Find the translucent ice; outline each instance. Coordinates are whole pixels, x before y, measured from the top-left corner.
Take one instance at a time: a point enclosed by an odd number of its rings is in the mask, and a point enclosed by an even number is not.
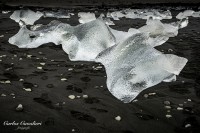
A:
[[[91,21],[96,20],[95,14],[94,13],[86,12],[79,12],[78,15],[79,18],[80,16],[79,21],[81,23],[86,23]]]
[[[167,54],[163,54],[152,47],[151,44],[148,44],[148,34],[142,33],[138,33],[131,36],[122,42],[107,49],[100,53],[96,59],[97,62],[101,62],[105,67],[107,75],[107,86],[110,92],[117,98],[126,103],[130,102],[142,91],[147,88],[155,85],[163,81],[169,81],[174,78],[175,75],[178,75],[185,65],[187,61],[187,59],[173,55]]]
[[[48,17],[61,18],[70,18],[71,13],[67,12],[69,11],[63,10],[58,10],[57,12],[53,11],[44,11],[44,17]]]
[[[176,17],[178,19],[182,19],[187,17],[192,16],[192,14],[195,12],[192,10],[185,10],[184,12],[180,12]]]
[[[116,11],[115,11],[111,13],[107,13],[107,17],[111,17],[115,20],[118,20],[123,17],[128,18],[134,19],[138,18],[143,19],[149,19],[147,18],[152,17],[154,19],[160,19],[158,20],[165,19],[171,19],[172,17],[171,12],[169,10],[165,11],[152,9],[124,9],[126,10]]]
[[[43,16],[43,13],[39,12],[40,11],[34,12],[32,11],[28,9],[29,10],[18,10],[14,11],[14,13],[9,17],[19,23],[21,21],[22,21],[27,25],[33,25],[35,21],[39,19],[39,18]]]
[[[111,46],[115,44],[115,39],[114,37],[107,26],[102,20],[98,19],[93,21],[73,27],[67,24],[62,23],[58,21],[53,21],[47,25],[38,25],[31,27],[32,30],[27,29],[25,25],[21,27],[21,28],[18,33],[9,39],[9,43],[13,44],[19,47],[20,48],[36,48],[43,44],[47,43],[52,42],[57,45],[62,44],[62,47],[65,52],[68,53],[70,59],[73,60],[82,60],[87,61],[94,60],[97,55],[102,51]]]

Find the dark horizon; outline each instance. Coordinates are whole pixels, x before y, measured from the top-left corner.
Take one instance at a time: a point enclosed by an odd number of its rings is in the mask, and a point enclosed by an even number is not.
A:
[[[148,4],[152,5],[156,4],[160,4],[164,5],[171,4],[187,5],[188,4],[193,5],[200,4],[200,1],[198,0],[189,0],[191,1],[185,0],[144,0],[140,1],[136,0],[106,0],[108,1],[102,0],[47,0],[49,1],[43,0],[0,0],[0,1],[2,5],[15,6],[21,6],[19,5],[26,6],[32,6],[49,7],[61,7],[78,6],[99,6],[103,5],[107,6],[118,5],[131,5],[144,4]]]

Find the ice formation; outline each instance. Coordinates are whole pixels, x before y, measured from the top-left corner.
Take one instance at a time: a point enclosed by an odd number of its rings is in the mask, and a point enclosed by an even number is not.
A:
[[[176,75],[178,75],[185,65],[187,61],[187,59],[174,55],[168,54],[163,54],[152,47],[151,44],[148,44],[148,34],[142,33],[138,33],[131,36],[122,42],[107,49],[99,54],[99,55],[96,59],[97,62],[101,62],[105,67],[107,75],[107,86],[110,92],[117,98],[126,103],[130,102],[142,91],[147,88],[155,85],[163,81],[171,79]]]
[[[33,25],[35,21],[39,19],[39,18],[43,16],[43,13],[39,12],[40,11],[34,12],[32,11],[28,9],[29,10],[18,10],[14,11],[14,13],[9,17],[14,20],[18,23],[21,21],[22,21],[27,25]]]
[[[74,27],[67,24],[62,23],[58,21],[53,21],[47,25],[36,25],[35,27],[31,27],[32,30],[27,29],[25,25],[21,27],[21,28],[17,34],[9,39],[9,43],[13,44],[19,47],[20,48],[36,48],[43,44],[47,43],[52,42],[57,45],[62,44],[62,47],[65,52],[69,54],[69,58],[72,60],[81,60],[90,61],[94,60],[97,55],[102,51],[107,48],[115,44],[115,39],[114,37],[107,26],[102,20],[98,19],[97,20],[82,24],[79,25]]]
[[[71,14],[72,15],[74,14],[67,12],[69,11],[63,10],[58,10],[57,12],[51,11],[44,11],[43,14],[44,12],[44,17],[48,17],[61,18],[70,18]]]
[[[200,11],[196,12],[192,10],[185,10],[184,12],[180,12],[176,17],[178,19],[182,19],[186,18],[190,16],[195,17],[200,17]]]
[[[79,18],[80,16],[79,21],[81,23],[86,23],[91,21],[96,20],[95,14],[94,13],[86,12],[79,12],[78,15]]]
[[[160,12],[156,10],[139,10],[127,9],[129,10],[118,11],[113,13],[107,13],[107,18],[102,13],[97,20],[94,13],[89,13],[79,12],[78,15],[80,24],[76,26],[71,26],[68,24],[63,23],[59,21],[53,21],[46,25],[39,24],[31,26],[29,30],[26,25],[29,20],[33,20],[28,15],[30,11],[24,12],[25,16],[18,15],[19,19],[25,18],[18,33],[9,39],[9,43],[17,46],[20,48],[36,48],[43,44],[51,42],[57,45],[61,44],[63,49],[68,55],[70,60],[75,61],[93,61],[102,63],[105,67],[107,75],[107,86],[110,92],[118,99],[126,103],[130,102],[142,91],[163,81],[166,82],[170,82],[176,79],[176,75],[178,75],[187,62],[187,59],[170,54],[163,54],[154,48],[154,47],[164,43],[171,37],[177,36],[179,29],[187,26],[188,22],[188,18],[184,18],[177,22],[166,24],[159,21],[162,19],[170,19],[172,14],[168,11]],[[106,20],[106,19],[112,17],[115,21],[122,17],[137,18],[147,19],[146,25],[138,29],[132,28],[127,31],[120,31],[110,28]],[[49,15],[43,13],[47,16],[54,16],[54,13]]]
[[[149,9],[143,10],[145,9],[124,9],[126,10],[116,11],[115,11],[111,13],[108,12],[107,15],[107,17],[110,17],[114,19],[115,20],[119,20],[119,19],[124,17],[126,18],[137,19],[135,18],[145,19],[149,19],[147,18],[152,17],[154,19],[160,19],[158,20],[165,19],[171,19],[172,17],[171,12],[169,10],[165,11],[158,10],[152,9],[151,10]]]

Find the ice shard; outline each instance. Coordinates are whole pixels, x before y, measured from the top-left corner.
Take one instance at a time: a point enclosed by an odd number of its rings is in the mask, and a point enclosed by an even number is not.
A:
[[[40,11],[35,12],[28,9],[29,10],[18,10],[14,11],[12,15],[9,17],[14,20],[18,23],[21,21],[22,21],[27,25],[33,25],[35,21],[36,21],[41,17],[43,16],[43,13],[39,12]]]
[[[155,85],[163,81],[169,81],[174,78],[175,75],[178,75],[185,65],[187,61],[187,59],[174,55],[168,54],[163,54],[152,47],[148,42],[149,35],[144,33],[138,33],[131,36],[122,42],[107,49],[100,53],[97,57],[95,61],[97,62],[101,62],[105,67],[107,75],[107,86],[110,92],[117,98],[126,103],[131,102],[139,93],[145,89]]]

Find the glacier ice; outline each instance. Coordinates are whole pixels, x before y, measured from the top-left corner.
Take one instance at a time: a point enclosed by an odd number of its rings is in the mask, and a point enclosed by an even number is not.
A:
[[[17,46],[20,48],[36,48],[43,44],[47,43],[52,42],[57,45],[62,44],[62,47],[65,52],[68,53],[70,59],[73,60],[83,60],[87,61],[94,60],[97,55],[102,51],[107,48],[115,44],[115,39],[114,37],[107,26],[102,20],[98,19],[93,21],[75,26],[74,27],[67,24],[62,23],[58,21],[53,21],[47,25],[38,25],[31,27],[32,30],[27,29],[25,25],[21,27],[21,28],[18,33],[9,39],[9,43]]]
[[[110,17],[114,19],[115,20],[120,20],[120,18],[124,18],[122,17],[133,19],[139,18],[142,19],[149,19],[147,18],[152,17],[154,19],[160,19],[158,20],[165,19],[171,19],[172,17],[171,12],[169,10],[165,11],[153,9],[123,9],[125,10],[111,12],[111,13],[109,12],[107,13],[107,17]]]
[[[182,19],[186,18],[190,16],[195,17],[200,17],[200,11],[196,12],[192,10],[186,10],[184,11],[179,13],[176,17],[178,19]]]
[[[74,14],[67,12],[69,11],[63,10],[58,10],[57,12],[53,11],[44,11],[43,14],[44,12],[44,17],[48,17],[61,18],[70,18],[71,14],[72,15]]]
[[[178,75],[185,65],[187,61],[187,59],[174,55],[168,54],[163,54],[152,47],[151,44],[148,44],[148,39],[149,35],[144,33],[138,33],[131,36],[122,42],[107,49],[100,53],[97,57],[95,61],[97,62],[101,62],[105,67],[107,75],[107,86],[110,92],[117,98],[126,103],[130,102],[142,91],[147,88],[155,85],[163,81],[169,81],[173,76]]]
[[[94,13],[86,12],[79,12],[78,15],[79,18],[80,16],[79,21],[81,23],[86,23],[91,21],[96,20],[96,17]]]
[[[172,17],[170,11],[165,11],[149,9],[145,10],[141,9],[127,9],[113,12],[108,12],[106,16],[102,14],[96,19],[95,13],[85,12],[79,12],[78,15],[80,24],[76,26],[72,26],[68,24],[55,20],[46,25],[41,24],[33,25],[37,19],[34,15],[40,14],[46,17],[69,18],[67,17],[71,14],[64,11],[54,12],[35,13],[29,10],[24,10],[13,12],[12,19],[13,19],[20,24],[20,29],[18,33],[9,39],[9,43],[17,46],[20,48],[36,48],[44,44],[51,42],[57,45],[61,44],[63,49],[68,55],[70,60],[75,61],[93,61],[102,63],[105,67],[107,76],[107,86],[110,92],[117,98],[126,103],[130,102],[142,91],[161,82],[170,82],[176,80],[176,77],[187,63],[187,59],[170,54],[164,54],[155,49],[154,47],[161,45],[167,41],[171,37],[177,36],[178,30],[187,26],[188,24],[188,17],[182,17],[179,21],[171,23],[162,23],[160,19],[169,19]],[[135,28],[131,28],[127,31],[119,31],[107,26],[109,25],[115,25],[110,19],[118,20],[123,17],[128,18],[139,18],[147,20],[145,25],[137,29]],[[192,16],[198,16],[198,12],[194,12]],[[27,24],[31,25],[31,27],[27,28]]]
[[[18,23],[21,21],[22,21],[27,25],[33,25],[35,21],[39,19],[39,18],[43,16],[43,13],[39,12],[40,11],[35,12],[28,9],[29,10],[17,10],[13,12],[13,14],[9,17],[14,20]]]

